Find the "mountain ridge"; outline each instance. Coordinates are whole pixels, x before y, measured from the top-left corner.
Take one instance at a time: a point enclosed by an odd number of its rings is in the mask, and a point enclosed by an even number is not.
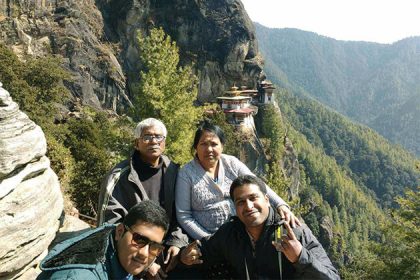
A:
[[[275,83],[288,88],[299,88],[313,98],[358,122],[368,125],[393,142],[399,143],[416,155],[420,156],[420,128],[414,124],[416,118],[420,116],[420,106],[414,106],[410,112],[403,109],[412,100],[417,101],[417,97],[420,93],[420,37],[410,37],[391,44],[351,41],[340,41],[313,33],[296,29],[270,29],[256,24],[257,37],[259,42],[259,48],[265,59],[265,72]],[[408,129],[403,126],[407,121],[410,125]],[[398,114],[392,113],[396,111],[401,112]]]

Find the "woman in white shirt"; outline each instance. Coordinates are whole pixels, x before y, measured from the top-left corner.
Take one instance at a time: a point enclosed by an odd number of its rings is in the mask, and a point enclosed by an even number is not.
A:
[[[230,198],[229,192],[232,181],[240,175],[255,175],[250,171],[246,165],[233,156],[223,154],[223,146],[225,142],[224,134],[221,128],[205,121],[197,130],[195,135],[193,147],[195,151],[195,158],[180,169],[177,179],[175,202],[178,222],[191,238],[198,239],[208,236],[215,232],[222,224],[229,220],[232,215],[235,215],[235,209],[233,203]],[[268,194],[271,205],[278,210],[279,214],[287,220],[290,220],[292,225],[301,224],[290,210],[286,202],[267,186]]]

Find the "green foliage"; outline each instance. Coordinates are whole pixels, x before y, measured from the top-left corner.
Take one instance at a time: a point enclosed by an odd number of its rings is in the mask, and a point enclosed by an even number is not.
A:
[[[306,106],[291,106],[289,99],[284,97],[286,93],[280,93],[279,103],[282,109],[284,130],[287,130],[287,135],[292,141],[297,152],[301,169],[300,204],[305,207],[309,207],[308,211],[304,212],[303,217],[313,231],[319,234],[318,236],[336,266],[344,273],[346,265],[357,253],[365,242],[372,240],[380,241],[381,237],[379,225],[386,217],[376,203],[373,195],[367,191],[360,182],[353,179],[352,174],[347,172],[333,157],[326,155],[322,147],[318,144],[322,135],[313,133],[313,139],[298,131],[305,131],[305,127],[302,122],[296,119],[297,111],[306,109]],[[332,234],[332,239],[326,234],[325,229],[329,230]],[[332,226],[325,221],[332,221]],[[314,144],[309,143],[310,138]]]
[[[374,192],[379,199],[382,206],[388,207],[392,205],[394,196],[402,194],[404,187],[415,188],[420,172],[415,170],[416,159],[402,149],[389,143],[370,129],[349,122],[342,116],[326,109],[321,104],[304,98],[300,98],[283,90],[279,95],[281,109],[292,125],[303,134],[310,143],[324,151],[329,156],[333,158],[351,177],[356,183],[366,191],[370,190]],[[340,195],[329,189],[328,196],[332,199]],[[319,181],[313,182],[318,185]]]
[[[299,197],[292,197],[290,187],[291,182],[286,176],[282,167],[286,157],[285,153],[284,142],[286,134],[286,128],[279,109],[272,104],[259,107],[259,112],[257,116],[258,123],[262,124],[260,128],[259,135],[264,142],[265,152],[269,161],[265,168],[266,180],[267,184],[281,197],[286,200],[291,207],[296,215],[303,215],[308,211],[308,207],[301,205]]]
[[[77,163],[74,174],[70,183],[70,195],[82,213],[94,216],[96,215],[97,203],[102,179],[111,168],[115,164],[128,156],[131,148],[130,144],[132,136],[128,131],[133,129],[132,124],[128,122],[108,120],[105,113],[86,110],[93,118],[72,119],[66,124],[68,132],[65,136],[64,142],[70,150],[73,157]]]
[[[70,183],[74,175],[76,162],[69,149],[65,145],[52,135],[46,135],[47,143],[47,156],[50,160],[52,168],[57,175],[60,179],[61,188],[63,192],[68,193],[70,188]]]
[[[283,139],[285,135],[284,126],[281,117],[280,111],[272,103],[264,106],[259,106],[259,111],[257,116],[258,122],[262,124],[260,128],[259,135],[264,142],[266,151],[265,152],[270,162],[265,166],[266,182],[278,195],[287,201],[290,206],[297,206],[298,201],[290,201],[291,197],[289,194],[289,185],[290,183],[285,176],[281,167],[281,162],[284,150]],[[294,209],[295,213],[296,209]]]
[[[75,169],[75,175],[71,183],[71,195],[76,204],[81,211],[90,215],[96,212],[101,180],[112,166],[109,161],[107,152],[101,147],[95,146],[95,144],[84,139],[76,142],[72,143],[72,152],[76,151],[75,156],[77,160],[77,165]]]
[[[140,83],[135,98],[133,115],[135,120],[138,120],[150,117],[158,118],[164,122],[168,130],[167,143],[167,149],[166,153],[175,161],[179,163],[185,163],[191,159],[188,147],[191,145],[195,129],[195,125],[202,115],[202,108],[196,107],[193,104],[197,96],[197,78],[193,75],[192,68],[188,66],[182,67],[178,66],[179,62],[179,52],[177,46],[163,30],[154,28],[150,31],[150,35],[145,37],[138,33],[138,38],[140,53],[140,58],[145,68],[140,74]]]
[[[413,219],[419,208],[414,199],[398,200],[401,208],[393,211],[395,223],[387,223],[385,213],[379,209],[375,201],[378,196],[383,206],[392,205],[392,198],[406,187],[413,189],[417,182],[418,172],[415,168],[417,161],[402,149],[393,146],[369,129],[352,124],[339,115],[331,112],[315,102],[297,97],[283,90],[279,95],[279,101],[288,133],[298,153],[299,161],[303,169],[300,195],[301,205],[310,205],[310,211],[302,217],[318,236],[344,279],[394,279],[398,278],[407,279],[418,279],[418,237],[416,241],[414,236],[418,236],[418,224],[408,224],[400,218],[402,210],[409,214],[406,219]],[[333,235],[332,239],[325,239],[322,228],[329,224],[322,224],[326,216],[333,222],[332,231]],[[414,191],[410,190],[408,195],[413,197]],[[404,204],[412,206],[404,208]]]
[[[285,177],[280,167],[280,165],[273,162],[269,163],[271,164],[266,165],[266,172],[265,170],[266,178],[266,183],[281,197],[291,206],[295,206],[293,205],[297,203],[290,203],[290,197],[288,193],[288,187],[289,183],[287,179]]]
[[[65,103],[69,97],[69,92],[62,86],[63,79],[68,79],[70,75],[61,68],[59,59],[52,57],[36,58],[26,58],[26,62],[20,60],[8,49],[0,44],[0,80],[3,84],[3,87],[9,91],[12,97],[34,122],[41,126],[47,139],[47,155],[51,162],[51,167],[59,177],[62,191],[73,200],[81,213],[94,216],[101,182],[102,178],[114,164],[128,156],[131,146],[133,123],[126,119],[118,117],[111,118],[106,114],[87,108],[81,113],[82,119],[70,119],[66,122],[54,124],[54,116],[59,112],[56,105]]]
[[[261,121],[262,125],[261,130],[261,137],[268,139],[268,149],[267,153],[274,164],[278,164],[282,157],[284,150],[284,146],[283,141],[285,134],[286,136],[285,130],[281,116],[280,111],[273,104],[268,104],[259,108],[259,112],[258,117]]]
[[[323,243],[330,256],[337,266],[341,269],[346,263],[346,259],[351,258],[356,252],[355,247],[349,248],[350,238],[349,232],[355,232],[353,243],[360,243],[368,239],[376,240],[380,239],[380,233],[377,225],[384,220],[384,215],[375,203],[374,199],[360,190],[357,184],[348,177],[345,172],[337,165],[335,161],[327,156],[323,155],[322,151],[313,147],[308,143],[300,135],[290,135],[296,145],[294,146],[299,152],[300,163],[305,167],[306,185],[301,185],[301,204],[311,206],[310,212],[312,217],[311,225],[315,225],[315,229],[321,224],[324,217],[329,217],[333,222],[333,227],[329,229],[333,232],[333,239]],[[352,219],[342,219],[340,213],[344,211],[347,217],[352,217]],[[314,190],[319,193],[320,196],[314,194]],[[318,221],[314,222],[314,214]],[[325,236],[321,238],[326,241]],[[306,221],[306,214],[304,218]]]
[[[382,243],[370,242],[369,247],[370,251],[369,255],[358,255],[345,272],[347,279],[419,279],[420,275],[420,186],[416,191],[408,190],[403,197],[396,198],[396,201],[400,207],[391,211],[391,217],[381,228],[384,234]]]
[[[0,81],[2,81],[4,88],[7,88],[15,102],[19,104],[21,110],[27,112],[30,118],[39,124],[50,125],[52,122],[52,118],[57,111],[54,103],[63,103],[69,95],[68,91],[62,85],[63,79],[69,79],[70,76],[60,67],[61,59],[49,56],[41,59],[36,59],[28,57],[26,63],[22,62],[6,47],[0,44]]]

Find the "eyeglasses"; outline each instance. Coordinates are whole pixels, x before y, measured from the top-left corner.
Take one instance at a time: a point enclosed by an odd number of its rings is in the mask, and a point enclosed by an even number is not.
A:
[[[131,245],[135,246],[138,249],[142,248],[148,245],[149,245],[149,253],[152,257],[156,257],[157,256],[163,251],[165,247],[164,245],[157,242],[153,241],[148,238],[137,233],[130,229],[128,226],[124,225],[125,229],[131,233],[132,234],[132,238]]]
[[[152,142],[153,140],[154,138],[158,144],[159,143],[160,143],[165,140],[166,137],[162,135],[145,135],[140,137],[143,141],[143,142],[148,143]]]

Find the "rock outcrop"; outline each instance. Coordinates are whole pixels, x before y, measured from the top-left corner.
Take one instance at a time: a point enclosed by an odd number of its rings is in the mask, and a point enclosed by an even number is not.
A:
[[[98,108],[107,108],[116,111],[131,104],[126,91],[126,80],[122,69],[116,57],[116,51],[112,50],[112,46],[104,36],[102,15],[96,7],[94,0],[45,0],[39,1],[11,0],[9,1],[0,1],[0,42],[11,47],[15,53],[21,56],[27,54],[39,57],[49,54],[57,55],[63,57],[63,65],[72,75],[72,79],[66,85],[75,97],[80,98],[83,103]]]
[[[264,148],[258,136],[254,127],[253,131],[242,131],[242,136],[244,139],[240,141],[238,140],[240,144],[240,149],[238,157],[252,172],[258,176],[264,176],[265,172],[265,167],[268,161],[264,152]]]
[[[299,194],[300,180],[300,172],[298,158],[297,153],[294,148],[292,143],[286,135],[284,138],[284,147],[285,149],[283,155],[281,164],[286,176],[290,180],[289,189],[288,187],[289,196],[291,200],[298,198]]]
[[[240,0],[225,0],[203,1],[194,0],[180,1],[158,1],[154,0],[130,1],[110,0],[112,1],[99,1],[104,17],[109,37],[123,43],[123,53],[127,73],[138,73],[141,67],[138,63],[138,57],[136,49],[135,34],[136,30],[147,31],[149,27],[157,26],[162,27],[177,43],[180,48],[182,63],[194,63],[200,81],[199,96],[199,101],[214,101],[216,96],[220,96],[226,89],[231,87],[234,83],[249,86],[256,86],[256,82],[260,77],[262,69],[262,58],[259,53],[253,24],[246,13]]]
[[[182,64],[194,63],[195,70],[200,79],[199,98],[201,102],[214,101],[216,96],[220,96],[225,89],[235,84],[254,86],[262,75],[262,58],[258,52],[254,28],[240,0],[218,0],[208,1],[188,0],[184,1],[176,0],[159,1],[153,0],[135,0],[131,1],[119,0],[45,0],[39,1],[12,0],[0,2],[0,42],[9,46],[19,55],[29,54],[35,56],[42,56],[49,53],[63,57],[65,67],[73,74],[73,79],[66,84],[73,96],[81,99],[83,103],[99,108],[110,109],[123,114],[130,105],[133,95],[129,90],[138,81],[139,72],[142,68],[139,59],[136,36],[138,30],[145,33],[152,27],[162,27],[177,43],[180,48]]]
[[[127,73],[138,73],[141,67],[138,63],[138,57],[134,39],[136,30],[146,31],[153,26],[162,27],[177,43],[180,48],[182,63],[194,63],[200,81],[199,100],[203,102],[212,101],[235,83],[248,86],[255,86],[262,73],[262,58],[258,51],[254,27],[240,0],[218,0],[208,1],[188,0],[184,1],[170,0],[166,1],[146,0],[140,1],[104,0],[98,2],[104,17],[107,33],[111,39],[122,43],[123,52],[122,53],[125,63],[124,67]],[[135,80],[137,76],[129,77],[129,79]]]
[[[329,250],[333,239],[334,237],[333,226],[334,228],[334,223],[330,217],[328,216],[323,216],[321,220],[320,225],[320,229],[319,240],[326,250]]]
[[[49,160],[45,155],[46,151],[46,141],[41,128],[34,123],[23,113],[19,110],[18,106],[11,98],[8,92],[2,88],[0,82],[0,279],[15,279],[25,273],[32,274],[31,270],[44,256],[50,243],[54,239],[60,223],[59,219],[63,210],[63,200],[58,179],[50,167]]]

